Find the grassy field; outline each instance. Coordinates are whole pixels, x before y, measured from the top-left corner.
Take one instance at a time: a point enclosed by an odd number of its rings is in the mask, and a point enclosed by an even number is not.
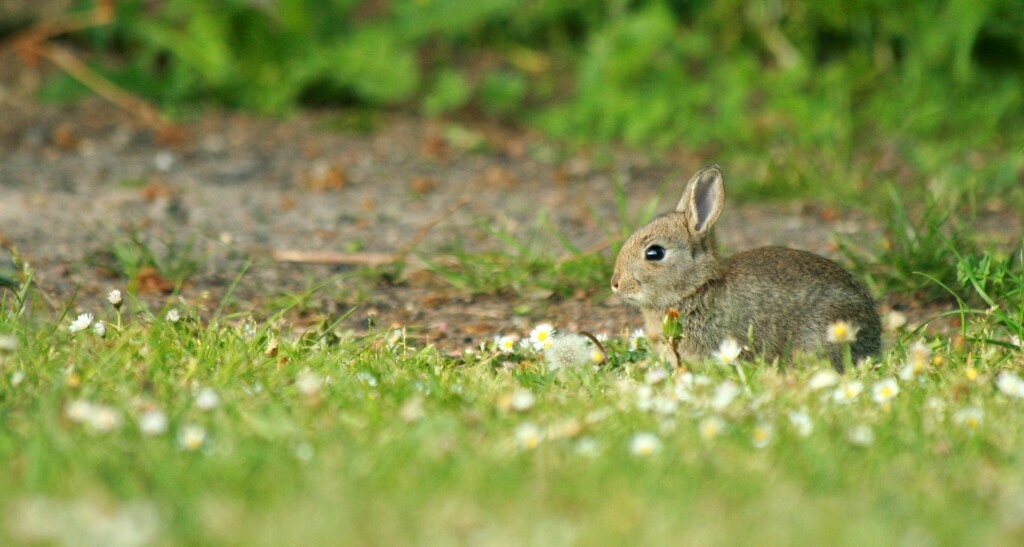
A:
[[[691,363],[685,371],[649,358],[645,343],[628,333],[610,333],[601,351],[586,338],[539,327],[455,356],[420,346],[398,329],[360,338],[336,330],[332,323],[299,334],[274,315],[261,322],[182,305],[150,312],[131,298],[84,316],[47,319],[27,312],[14,292],[5,292],[0,320],[0,466],[0,504],[6,516],[0,535],[6,542],[102,545],[177,544],[428,544],[432,545],[809,544],[1016,545],[1024,531],[1024,392],[1019,269],[1000,274],[997,267],[974,271],[965,263],[964,272],[985,271],[974,286],[983,291],[999,274],[1004,306],[965,314],[964,332],[947,339],[925,339],[901,326],[886,336],[891,347],[882,361],[838,376],[822,361],[779,369],[762,363]]]
[[[170,298],[162,309],[135,299],[133,280],[148,266],[179,287],[206,260],[181,241],[160,255],[141,231],[109,249],[122,302],[79,311],[75,301],[44,304],[29,267],[0,275],[0,544],[61,545],[1021,545],[1024,525],[1024,259],[1019,233],[988,242],[977,221],[1001,222],[1024,208],[1023,11],[1018,0],[911,2],[897,11],[876,2],[512,2],[508,0],[277,1],[84,1],[10,42],[28,71],[42,58],[59,67],[38,90],[42,100],[73,101],[102,89],[122,89],[185,124],[219,108],[283,116],[307,107],[341,109],[341,131],[365,135],[384,111],[423,117],[465,133],[478,124],[499,124],[550,140],[553,167],[580,156],[613,173],[612,152],[629,147],[678,166],[721,162],[737,175],[728,203],[805,200],[828,216],[855,210],[870,228],[836,240],[843,262],[878,295],[926,306],[940,299],[959,310],[959,332],[938,337],[889,315],[883,359],[838,376],[824,363],[687,363],[684,370],[657,360],[631,332],[607,332],[601,347],[572,331],[494,332],[492,342],[456,353],[441,352],[399,329],[354,335],[307,301],[320,326],[301,329],[287,318],[292,297],[268,288],[268,308],[238,311],[228,294],[212,295],[221,304]],[[580,251],[565,237],[553,253],[495,229],[493,254],[454,250],[455,263],[421,259],[459,295],[607,295],[609,252]],[[618,218],[603,223],[611,251],[655,209],[630,202],[618,185]],[[367,270],[354,275],[397,278],[396,273]]]

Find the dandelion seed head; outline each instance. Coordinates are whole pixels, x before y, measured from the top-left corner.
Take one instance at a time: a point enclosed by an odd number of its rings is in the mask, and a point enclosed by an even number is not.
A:
[[[585,364],[591,361],[592,347],[589,339],[580,335],[565,334],[553,336],[543,341],[548,346],[544,350],[544,358],[549,370],[555,371],[564,368],[574,368]]]

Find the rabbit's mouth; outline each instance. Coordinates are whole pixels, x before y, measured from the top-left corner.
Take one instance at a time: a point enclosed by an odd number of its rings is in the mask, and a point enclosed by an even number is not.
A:
[[[636,286],[632,287],[623,287],[613,288],[613,292],[626,304],[638,307],[642,307],[647,304],[649,299],[640,286]]]

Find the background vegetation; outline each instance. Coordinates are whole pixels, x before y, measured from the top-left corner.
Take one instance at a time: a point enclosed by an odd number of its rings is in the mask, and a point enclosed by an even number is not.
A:
[[[111,23],[76,34],[73,39],[96,53],[94,64],[116,82],[159,103],[166,111],[186,116],[202,103],[279,114],[301,107],[324,105],[412,110],[429,115],[479,116],[539,128],[551,135],[577,143],[623,142],[633,146],[686,147],[706,157],[729,157],[731,169],[749,183],[740,195],[756,197],[813,193],[841,201],[883,180],[906,178],[908,172],[927,175],[937,191],[957,197],[979,185],[991,194],[1019,188],[1024,110],[1024,5],[1014,0],[917,0],[894,7],[878,0],[749,3],[737,0],[627,1],[398,0],[375,2],[348,0],[170,0],[159,2],[122,0]],[[77,85],[63,77],[52,82],[48,96],[74,97]]]

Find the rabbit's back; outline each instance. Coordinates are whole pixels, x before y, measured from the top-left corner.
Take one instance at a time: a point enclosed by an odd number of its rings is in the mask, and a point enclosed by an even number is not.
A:
[[[738,340],[745,340],[750,332],[757,352],[772,357],[783,355],[790,351],[818,351],[824,349],[839,367],[842,362],[842,351],[826,341],[828,325],[845,320],[860,329],[851,349],[854,362],[869,356],[877,355],[880,349],[880,323],[873,299],[864,286],[845,270],[830,260],[810,252],[778,247],[763,247],[733,255],[724,262],[718,308],[723,316],[720,320]]]

